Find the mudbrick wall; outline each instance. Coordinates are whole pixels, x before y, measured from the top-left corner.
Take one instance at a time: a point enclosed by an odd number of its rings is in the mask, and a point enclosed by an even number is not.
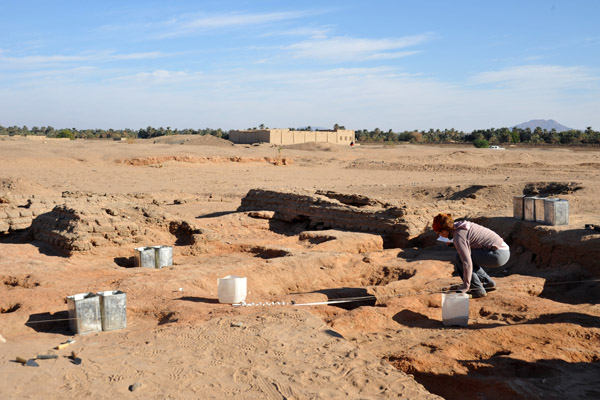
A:
[[[56,206],[52,211],[41,215],[33,221],[32,228],[34,239],[48,243],[67,253],[89,250],[94,247],[111,244],[116,245],[124,245],[130,243],[138,243],[142,241],[141,235],[146,234],[145,229],[141,228],[138,223],[131,221],[124,215],[116,212],[113,217],[100,207],[81,207],[81,204]]]
[[[406,207],[383,203],[363,196],[342,194],[334,192],[322,191],[311,192],[305,191],[295,191],[285,192],[257,189],[251,189],[242,200],[238,211],[256,211],[265,210],[274,211],[273,218],[285,221],[296,222],[306,222],[309,229],[335,229],[374,233],[379,234],[383,237],[385,245],[389,247],[404,247],[410,245],[410,241],[420,232],[414,230],[415,225],[408,220]]]
[[[49,199],[45,198],[43,199],[32,196],[24,196],[2,195],[0,198],[0,234],[5,234],[29,228],[36,217],[49,211],[58,204],[63,204],[65,200],[61,198]]]
[[[207,241],[205,232],[164,212],[161,208],[161,203],[142,194],[115,195],[80,192],[63,192],[61,197],[40,199],[33,196],[16,196],[0,195],[0,236],[17,232],[24,232],[30,235],[31,239],[49,244],[60,252],[67,254],[91,250],[97,247],[110,246],[136,246],[163,243],[171,243],[174,239],[181,244],[193,245],[196,239]]]
[[[31,238],[51,245],[61,252],[68,254],[79,251],[85,251],[102,246],[122,246],[140,243],[163,232],[168,232],[170,223],[165,215],[159,211],[158,207],[151,204],[139,206],[127,196],[104,195],[85,193],[64,192],[60,198],[39,200],[34,197],[3,197],[3,201],[0,205],[0,234],[8,234],[30,228]]]

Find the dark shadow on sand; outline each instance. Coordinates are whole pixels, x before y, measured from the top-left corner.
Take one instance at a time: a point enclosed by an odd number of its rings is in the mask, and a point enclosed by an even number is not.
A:
[[[444,326],[442,320],[432,319],[422,314],[408,310],[404,310],[395,314],[392,318],[395,322],[406,327],[428,329],[484,329],[493,328],[506,325],[502,324],[494,323],[488,324],[477,324],[469,323],[466,327],[462,326]],[[440,318],[441,316],[441,309],[440,311]]]
[[[55,257],[68,258],[69,256],[63,252],[59,251],[54,247],[44,242],[38,241],[33,239],[33,234],[30,227],[22,230],[11,232],[8,234],[0,234],[0,243],[13,244],[31,244],[37,248],[39,253],[48,256]]]
[[[338,338],[344,339],[343,335],[331,329],[326,329],[324,332],[328,335],[333,337]]]
[[[179,298],[173,299],[175,300],[182,301],[186,301],[198,303],[200,303],[219,304],[219,300],[214,298],[197,297],[191,296],[184,296]]]
[[[337,307],[347,310],[351,310],[364,306],[369,306],[371,307],[376,305],[376,297],[373,295],[368,293],[366,289],[362,288],[357,288],[345,287],[341,288],[326,289],[315,291],[309,293],[318,293],[326,295],[328,299],[327,301],[335,301],[337,300],[342,301],[348,298],[348,302],[333,303],[329,305]],[[359,299],[354,300],[355,298]]]
[[[73,334],[70,329],[68,311],[58,311],[60,312],[51,313],[47,312],[35,314],[31,314],[25,324],[37,332],[46,333],[62,334],[68,336],[72,336]]]
[[[239,212],[237,211],[223,211],[221,212],[215,212],[198,216],[195,218],[199,219],[210,218],[214,218],[223,216]]]
[[[392,319],[397,323],[404,326],[428,329],[490,329],[503,326],[528,325],[538,325],[564,323],[573,324],[588,328],[600,328],[600,317],[586,314],[572,312],[552,314],[543,314],[536,318],[530,320],[519,322],[500,323],[495,320],[487,320],[490,322],[468,323],[467,327],[459,326],[449,326],[443,325],[441,318],[441,309],[440,312],[440,320],[435,319],[431,319],[425,315],[408,310],[404,310],[395,314]]]
[[[520,399],[541,399],[560,400],[569,398],[586,399],[600,399],[600,380],[594,378],[600,376],[600,362],[575,362],[571,363],[558,359],[543,359],[531,362],[509,357],[511,351],[500,351],[486,359],[464,360],[457,360],[468,370],[466,374],[453,374],[423,373],[413,369],[404,372],[412,374],[417,382],[421,384],[430,392],[449,400],[465,400],[464,388],[468,388],[473,398],[484,398],[489,400]],[[404,357],[392,357],[387,360],[402,371],[400,367],[407,364]],[[433,353],[439,348],[431,348]]]
[[[307,217],[299,216],[291,221],[284,221],[277,219],[269,219],[269,230],[273,232],[281,235],[290,236],[295,236],[305,231],[315,230],[310,228],[310,219]]]
[[[115,263],[116,264],[120,267],[127,268],[133,268],[135,265],[134,261],[134,257],[133,256],[131,257],[116,257],[113,259]]]

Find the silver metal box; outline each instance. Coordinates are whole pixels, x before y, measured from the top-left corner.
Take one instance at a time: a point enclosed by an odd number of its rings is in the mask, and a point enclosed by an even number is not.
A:
[[[524,218],[524,200],[525,196],[524,195],[520,195],[518,196],[514,196],[513,199],[513,214],[514,218],[521,220],[525,219]]]
[[[134,266],[137,267],[156,268],[155,253],[155,247],[139,247],[135,249]]]
[[[100,313],[100,309],[99,296],[93,293],[82,293],[67,297],[68,310],[70,326],[71,331],[77,334],[84,334],[101,331],[102,329]]]
[[[171,246],[166,246],[154,246],[155,252],[155,268],[162,268],[166,266],[170,266],[173,265],[173,250]]]
[[[545,199],[545,223],[549,225],[569,225],[569,204],[567,200],[559,199]]]
[[[119,291],[106,291],[102,292],[98,292],[100,304],[100,309],[102,328],[103,331],[117,330],[126,328],[127,324],[126,319],[126,293]]]
[[[541,198],[537,197],[534,200],[535,205],[534,210],[534,218],[535,222],[540,223],[545,223],[545,198]]]
[[[535,221],[535,203],[536,197],[525,197],[524,200],[524,220],[529,221]]]

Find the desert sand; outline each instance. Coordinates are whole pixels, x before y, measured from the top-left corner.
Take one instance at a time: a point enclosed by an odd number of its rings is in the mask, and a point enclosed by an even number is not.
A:
[[[63,141],[0,137],[0,211],[14,224],[0,235],[0,393],[2,399],[128,398],[185,399],[390,399],[507,399],[600,399],[600,232],[584,228],[586,224],[600,224],[600,148],[508,148],[502,151],[461,146],[378,145],[349,147],[314,143],[284,147],[237,145],[211,137],[174,137],[124,142],[93,140]],[[298,193],[326,191],[367,198],[406,210],[412,241],[405,247],[388,246],[376,233],[321,227],[316,231],[301,221],[282,221],[266,210],[256,213],[240,209],[244,197],[253,189]],[[470,300],[468,327],[443,326],[440,290],[461,281],[451,273],[455,250],[437,242],[428,224],[439,211],[474,220],[497,231],[511,247],[511,260],[503,267],[489,271],[499,288],[484,298]],[[69,329],[66,296],[107,290],[121,290],[127,295],[127,328],[75,336]],[[553,226],[513,219],[513,197],[524,193],[556,196],[569,201],[569,225]],[[218,303],[217,279],[230,274],[248,277],[247,303],[286,302],[282,305],[239,307]],[[173,245],[173,265],[159,269],[132,267],[136,246]],[[76,232],[55,232],[42,223],[53,218],[56,224],[73,209],[77,216],[68,223],[90,226],[89,236],[78,237]],[[306,306],[336,298],[371,296],[368,301]],[[42,354],[56,354],[58,358],[36,360],[39,367],[23,366],[16,358],[30,359]],[[65,252],[52,236],[70,239],[75,251]],[[54,348],[69,339],[76,341],[60,351]],[[69,359],[73,351],[81,364]]]

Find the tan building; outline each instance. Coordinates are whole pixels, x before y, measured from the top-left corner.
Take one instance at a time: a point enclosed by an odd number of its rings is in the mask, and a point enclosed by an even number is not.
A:
[[[255,130],[233,130],[229,131],[229,141],[239,144],[268,143],[286,145],[311,142],[318,142],[348,145],[352,142],[355,142],[355,130],[328,130],[306,131],[299,131],[287,129],[257,129]]]

